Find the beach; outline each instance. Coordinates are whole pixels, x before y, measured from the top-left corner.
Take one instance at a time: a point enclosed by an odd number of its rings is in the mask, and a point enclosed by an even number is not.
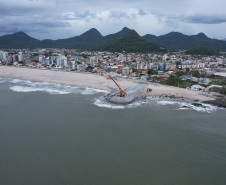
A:
[[[81,73],[72,71],[70,72],[55,70],[41,69],[20,67],[6,66],[0,66],[0,77],[19,79],[34,81],[41,82],[46,82],[59,84],[63,85],[79,87],[86,88],[86,87],[110,91],[117,88],[112,80],[108,79],[107,76],[100,75],[96,73]],[[147,93],[147,89],[144,89],[143,92],[145,96],[166,96],[180,98],[184,98],[189,100],[193,100],[204,101],[214,100],[213,98],[203,95],[202,92],[170,86],[163,85],[155,83],[140,81],[142,80],[136,80],[121,78],[117,78],[117,82],[121,87],[122,89],[126,89],[137,85],[141,83],[147,83],[149,88],[153,91]]]

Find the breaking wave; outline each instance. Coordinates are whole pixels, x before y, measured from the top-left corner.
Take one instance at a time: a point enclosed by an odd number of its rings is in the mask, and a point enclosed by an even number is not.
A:
[[[68,94],[71,92],[68,92],[60,90],[48,88],[37,88],[33,87],[19,86],[13,86],[9,88],[12,90],[18,92],[32,92],[39,91],[46,92],[50,94]]]
[[[4,83],[7,82],[7,78],[1,78],[0,76],[0,83]]]
[[[105,99],[103,96],[100,97],[94,100],[94,105],[98,106],[99,107],[113,109],[121,109],[134,108],[139,107],[145,104],[148,104],[154,107],[156,106],[160,107],[163,106],[173,110],[182,111],[186,110],[189,111],[207,112],[208,113],[214,112],[219,109],[223,109],[216,106],[202,103],[202,106],[197,106],[193,105],[191,101],[184,100],[180,99],[172,99],[165,97],[147,97],[146,101],[140,100],[141,101],[136,101],[130,104],[124,105],[114,104],[107,101]],[[52,95],[58,95],[75,94],[92,95],[96,94],[101,93],[107,94],[108,92],[104,90],[102,90],[91,88],[81,88],[51,83],[45,82],[34,82],[27,80],[16,79],[6,78],[0,78],[0,83],[4,83],[6,82],[10,83],[10,90],[17,92],[27,93],[39,91],[48,93]]]
[[[137,101],[135,101],[132,103],[125,105],[123,105],[111,103],[104,99],[106,98],[102,97],[99,97],[101,98],[97,98],[94,103],[94,105],[95,105],[99,107],[107,108],[112,109],[119,109],[134,108],[138,107],[147,102],[145,102],[141,100]]]
[[[107,91],[103,90],[96,89],[92,88],[81,88],[69,86],[65,86],[63,85],[45,82],[33,82],[26,80],[14,79],[9,81],[10,83],[17,84],[10,87],[11,90],[18,92],[32,92],[39,91],[46,92],[50,94],[58,94],[60,95],[73,93],[71,94],[77,94],[92,95],[98,93],[107,93]]]
[[[223,109],[221,108],[213,105],[202,103],[200,104],[203,106],[196,106],[192,104],[194,102],[183,100],[179,100],[167,98],[163,98],[155,97],[156,98],[151,97],[149,98],[148,99],[149,103],[153,102],[158,105],[164,106],[168,106],[173,109],[176,110],[191,110],[201,112],[205,112],[210,113],[216,111],[218,109]]]

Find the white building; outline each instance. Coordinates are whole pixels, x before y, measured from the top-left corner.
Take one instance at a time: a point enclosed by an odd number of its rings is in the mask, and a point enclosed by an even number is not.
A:
[[[94,64],[98,64],[99,58],[98,58],[94,56],[92,57],[90,57],[90,63]]]
[[[206,88],[205,87],[198,85],[192,85],[191,88],[191,90],[202,91]]]
[[[149,70],[147,69],[152,68],[153,63],[149,63],[147,64],[143,62],[139,64],[137,64],[137,70]]]
[[[22,52],[18,52],[18,61],[23,61],[23,53]]]
[[[0,60],[6,60],[8,55],[8,52],[0,51]]]
[[[122,75],[129,75],[130,73],[130,68],[128,67],[123,67],[122,70]]]
[[[59,54],[56,58],[57,63],[57,67],[62,68],[66,67],[67,65],[67,57],[66,57],[63,55]]]

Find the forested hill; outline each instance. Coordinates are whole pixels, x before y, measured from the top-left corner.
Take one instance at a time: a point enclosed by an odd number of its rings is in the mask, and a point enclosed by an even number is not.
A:
[[[148,34],[142,37],[145,39],[150,42],[152,42],[163,46],[169,49],[177,49],[175,50],[182,49],[191,49],[197,47],[204,47],[217,51],[226,51],[226,41],[219,40],[215,39],[208,38],[204,33],[200,33],[196,35],[190,35],[192,36],[185,35],[181,33],[176,32],[172,32],[165,35],[158,36],[158,37],[154,35]]]
[[[190,49],[198,47],[205,47],[212,50],[217,51],[226,51],[226,41],[208,38],[204,33],[200,33],[196,35],[189,36],[181,33],[176,32],[172,32],[165,35],[159,36],[148,34],[142,37],[136,33],[136,31],[125,27],[120,31],[116,33],[103,36],[101,34],[97,29],[93,28],[78,36],[73,37],[64,39],[52,40],[51,39],[39,40],[31,37],[23,32],[19,32],[2,36],[0,36],[0,49],[5,49],[42,48],[58,48],[73,49],[92,50],[105,49],[109,51],[119,51],[123,50],[133,52],[142,52],[159,51],[163,51],[163,48],[168,49],[174,50],[183,49]]]
[[[130,30],[125,36],[120,39],[106,44],[101,47],[98,48],[98,50],[108,51],[115,52],[120,52],[124,51],[131,52],[166,52],[166,49],[163,48],[157,44],[153,43],[151,43],[147,41],[141,37],[139,35],[135,30]]]

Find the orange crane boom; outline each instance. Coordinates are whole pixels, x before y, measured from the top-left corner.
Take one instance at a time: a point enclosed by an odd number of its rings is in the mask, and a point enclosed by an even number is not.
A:
[[[122,96],[126,96],[126,92],[121,89],[121,88],[111,76],[110,74],[109,76],[114,82],[117,86],[121,92],[121,94]]]

